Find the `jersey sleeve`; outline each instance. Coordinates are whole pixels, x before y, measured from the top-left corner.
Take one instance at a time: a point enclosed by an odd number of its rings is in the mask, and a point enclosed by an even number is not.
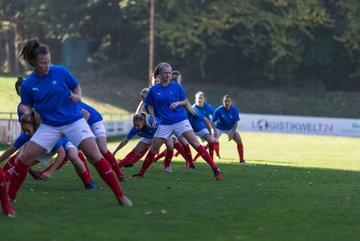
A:
[[[235,120],[238,121],[240,120],[239,113],[239,112],[235,106],[234,108]]]
[[[19,137],[17,138],[13,144],[14,147],[18,149],[31,139],[32,138],[24,133],[21,133]]]
[[[147,110],[148,105],[154,106],[154,95],[153,97],[154,93],[153,88],[150,88],[150,90],[145,99],[144,104],[144,105]]]
[[[125,137],[129,140],[133,138],[131,137],[134,137],[137,133],[137,131],[135,127],[132,127],[132,128],[127,135],[127,137]]]
[[[179,86],[179,92],[180,90],[179,97],[180,102],[181,101],[186,99],[187,97],[184,89],[180,84]]]
[[[31,97],[27,86],[24,81],[23,85],[22,83],[21,92],[21,103],[25,105],[31,105],[31,106],[33,105],[33,101]]]
[[[68,87],[72,90],[76,88],[79,84],[78,80],[76,79],[66,67],[63,67],[65,79],[65,81]]]
[[[53,147],[52,151],[57,151],[61,146],[62,148],[63,141],[62,143],[62,138],[61,140],[57,142],[55,146]]]
[[[218,113],[219,113],[218,109],[216,109],[213,114],[212,117],[212,121],[215,122],[218,120]]]

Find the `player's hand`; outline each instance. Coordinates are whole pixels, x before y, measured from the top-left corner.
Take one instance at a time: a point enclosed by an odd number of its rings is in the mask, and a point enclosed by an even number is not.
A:
[[[178,102],[175,102],[170,105],[170,109],[174,109],[179,105]]]
[[[43,181],[46,181],[53,175],[49,172],[45,172],[41,174],[39,178],[39,179]]]
[[[81,101],[81,96],[80,96],[76,94],[71,93],[70,98],[72,101],[72,102],[76,103]]]
[[[154,128],[157,128],[157,123],[155,119],[152,124],[153,129]]]

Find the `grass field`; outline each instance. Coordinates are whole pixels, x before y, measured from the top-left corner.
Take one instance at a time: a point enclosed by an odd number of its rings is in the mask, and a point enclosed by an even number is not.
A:
[[[0,101],[0,118],[4,118],[8,119],[9,115],[8,112],[16,112],[20,99],[20,97],[16,94],[14,85],[17,79],[15,76],[0,76],[0,86],[1,90]],[[97,101],[96,99],[85,97],[82,99],[87,103],[95,108],[104,115],[105,119],[117,118],[118,119],[120,115],[125,115],[127,119],[129,115],[128,111],[120,107],[115,106],[108,103]],[[1,114],[1,112],[5,112],[7,114]],[[108,114],[112,112],[112,115]],[[14,117],[17,118],[17,116]]]
[[[177,157],[173,163],[174,173],[163,173],[159,163],[153,164],[143,179],[137,180],[130,179],[122,185],[126,195],[134,201],[134,205],[131,209],[118,206],[111,192],[93,171],[93,176],[98,185],[95,190],[87,191],[83,188],[72,167],[68,164],[47,182],[37,182],[28,177],[18,195],[16,206],[19,218],[11,219],[0,215],[0,238],[5,241],[72,240],[76,241],[103,240],[152,240],[156,241],[181,240],[270,240],[343,241],[360,240],[360,224],[359,220],[360,206],[359,181],[360,177],[360,139],[350,138],[250,133],[241,133],[245,148],[246,165],[239,166],[235,143],[227,141],[223,136],[221,140],[221,160],[216,160],[224,175],[223,180],[216,182],[210,169],[203,161],[198,160],[196,171],[183,168],[183,160]],[[133,140],[118,154],[118,158],[123,157],[134,145],[137,140]],[[134,167],[123,169],[127,176],[138,172],[141,162]],[[114,150],[120,139],[111,139],[109,143],[109,149]]]

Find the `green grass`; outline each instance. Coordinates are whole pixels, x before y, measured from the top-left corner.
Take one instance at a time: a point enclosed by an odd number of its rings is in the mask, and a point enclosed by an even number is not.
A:
[[[18,104],[19,104],[20,98],[16,93],[14,85],[17,79],[15,76],[0,76],[1,95],[0,96],[0,112],[16,112]],[[115,106],[111,104],[99,101],[95,99],[84,96],[83,100],[95,108],[101,113],[102,113],[105,119],[110,119],[112,118],[119,119],[119,116],[123,115],[127,117],[129,116],[129,112],[123,108]],[[9,118],[9,114],[0,114],[0,118]]]
[[[222,160],[216,160],[224,175],[223,180],[216,182],[209,167],[202,161],[197,161],[197,169],[193,171],[183,168],[183,160],[177,157],[173,163],[174,173],[163,173],[158,163],[152,165],[144,178],[139,180],[130,180],[122,185],[125,192],[134,202],[134,207],[126,208],[118,206],[110,190],[105,186],[94,170],[92,174],[99,187],[91,191],[84,190],[72,167],[67,165],[47,182],[37,182],[28,177],[18,195],[16,206],[19,216],[15,220],[0,216],[0,226],[1,240],[72,240],[76,241],[89,240],[165,240],[272,240],[276,241],[287,240],[344,240],[348,241],[360,239],[360,225],[359,221],[360,205],[359,183],[360,173],[359,139],[311,136],[249,133],[241,133],[245,148],[246,165],[239,166],[235,143],[227,141],[224,135],[220,141]],[[121,158],[131,149],[138,140],[132,140],[116,157]],[[138,172],[141,162],[134,167],[123,169],[127,176]],[[109,150],[114,150],[120,139],[110,139]]]

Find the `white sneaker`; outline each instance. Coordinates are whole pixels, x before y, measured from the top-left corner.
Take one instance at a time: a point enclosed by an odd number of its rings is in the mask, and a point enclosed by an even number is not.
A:
[[[129,199],[124,195],[119,197],[118,198],[119,204],[123,205],[124,206],[130,207],[134,205],[133,204],[131,200]]]
[[[164,172],[168,172],[172,173],[173,172],[171,168],[172,167],[168,167],[163,169]]]

